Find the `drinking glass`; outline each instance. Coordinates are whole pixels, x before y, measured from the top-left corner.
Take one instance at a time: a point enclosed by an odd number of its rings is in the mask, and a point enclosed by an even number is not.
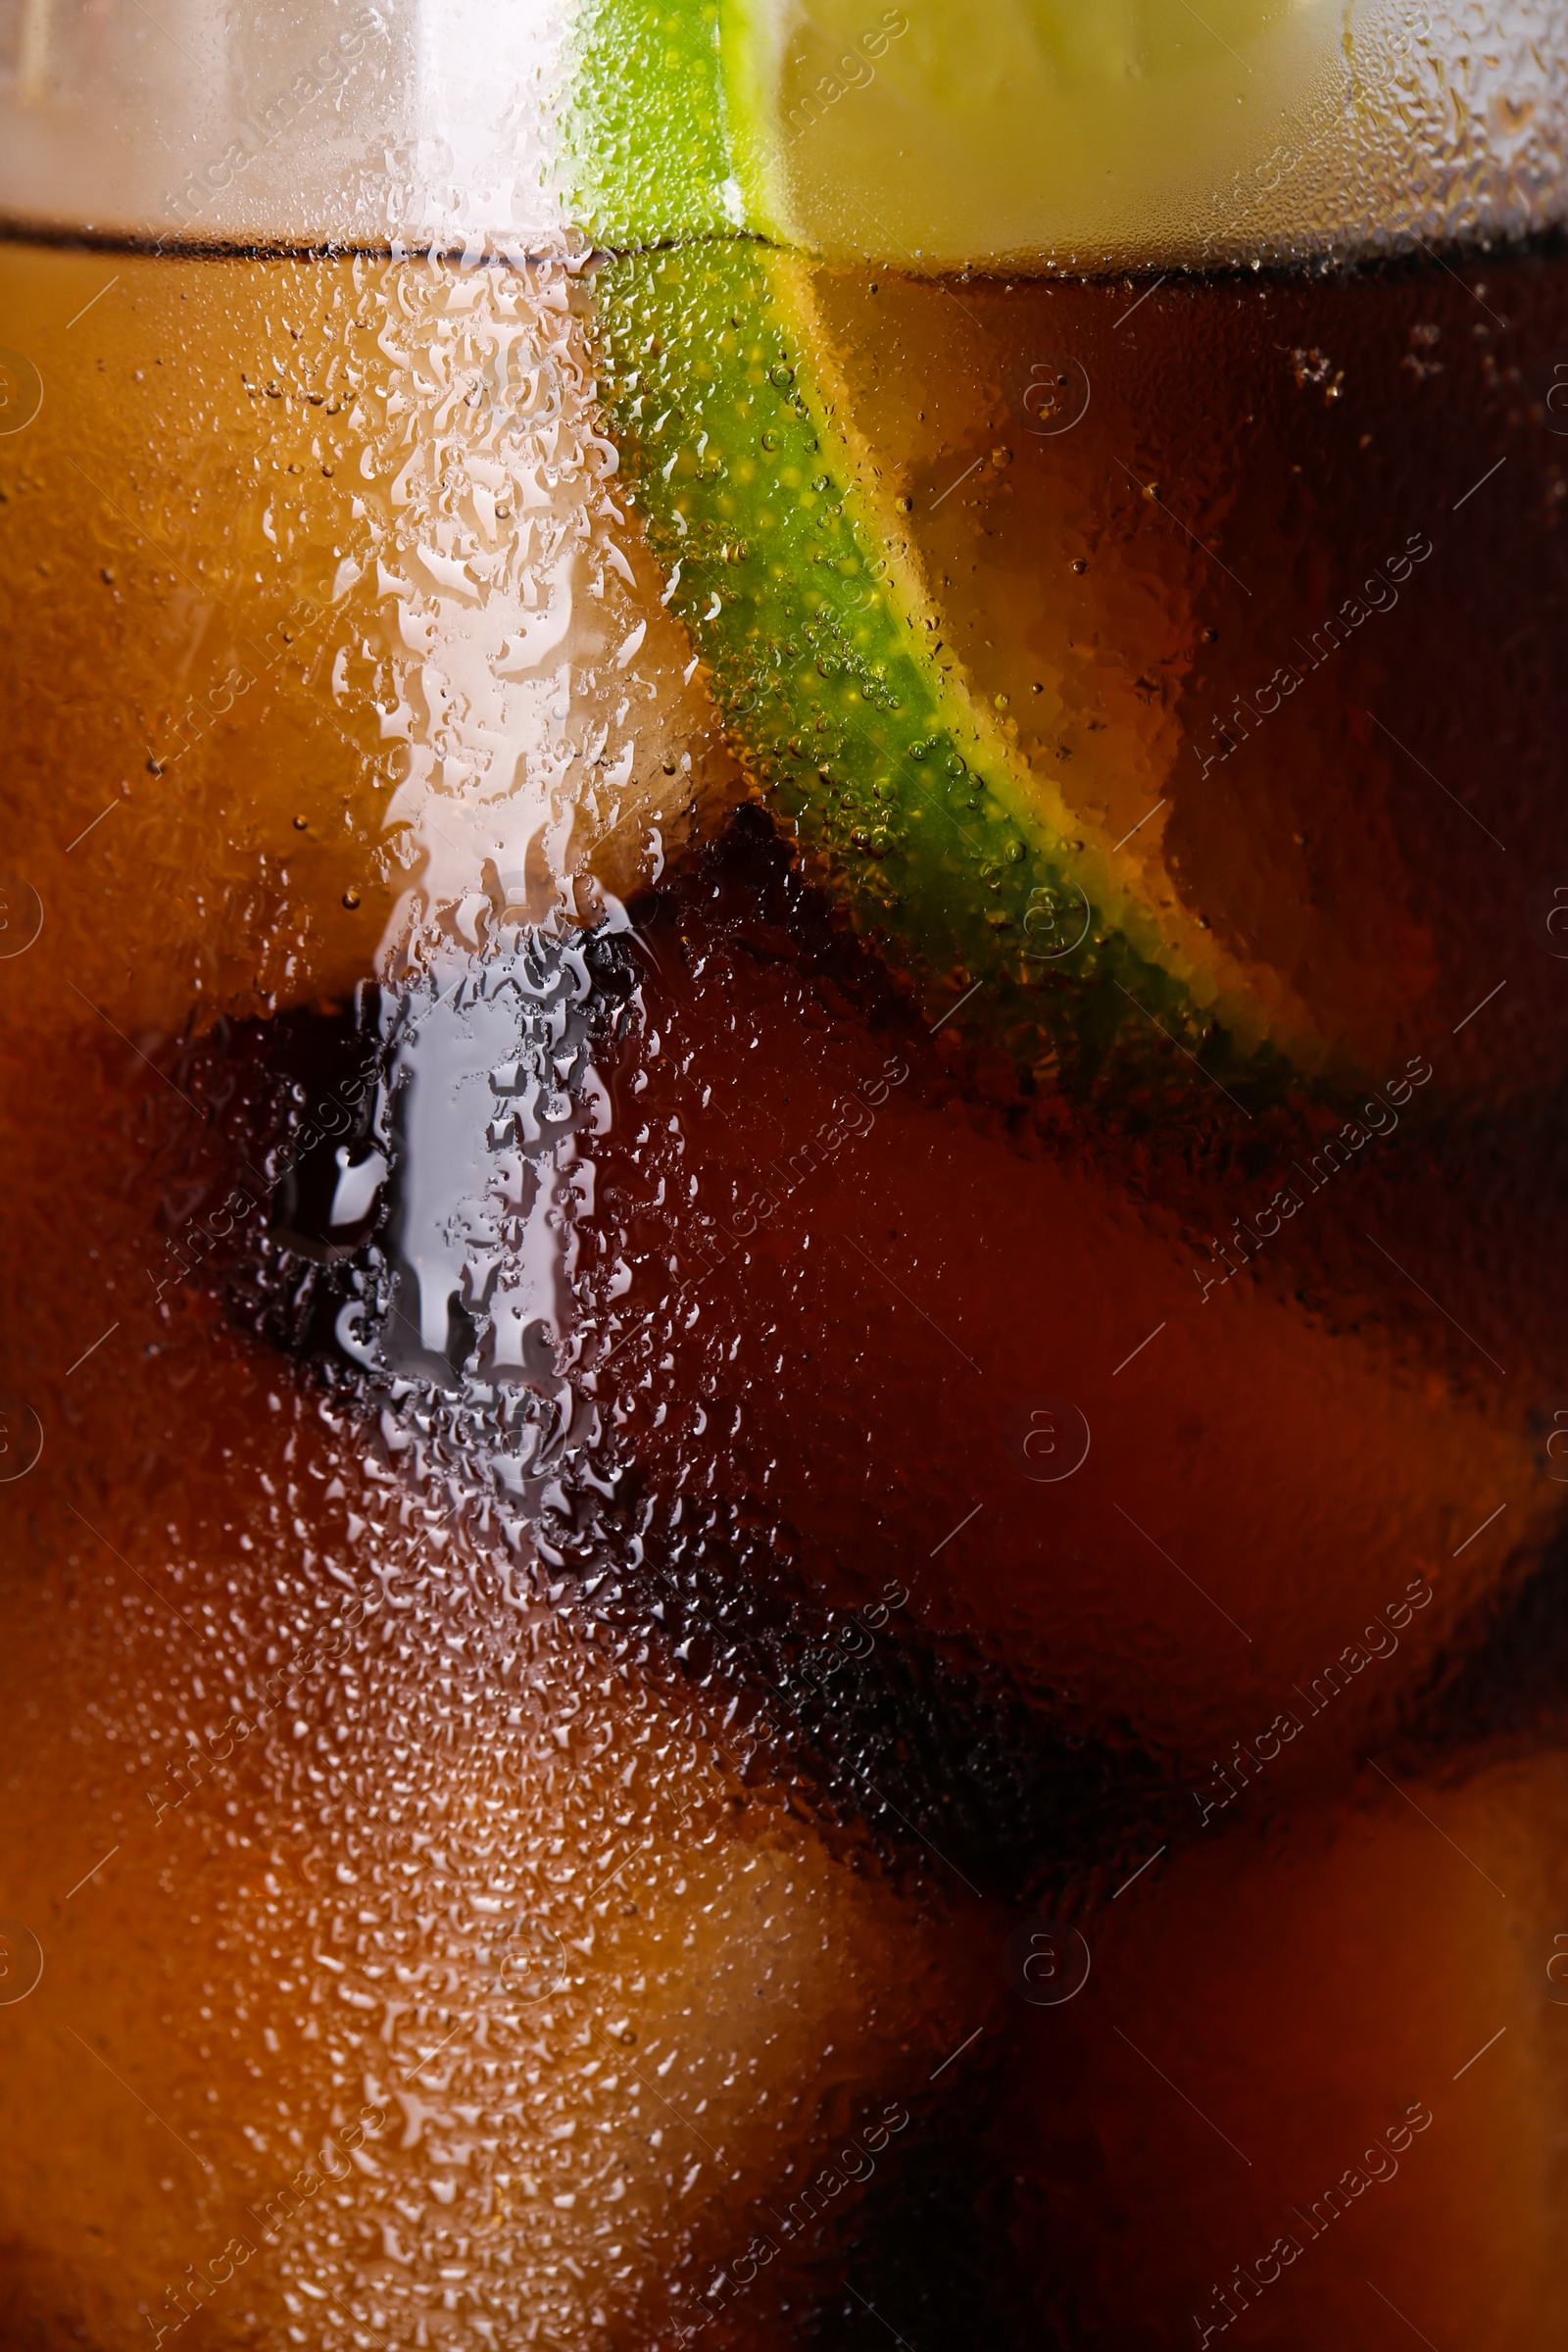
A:
[[[1568,38],[1544,6],[981,8],[960,41],[940,10],[609,8],[19,0],[0,23],[0,526],[5,552],[3,1613],[7,1820],[0,1861],[0,2334],[16,2347],[246,2346],[1089,2346],[1429,2342],[1533,2352],[1557,2340],[1568,1931],[1559,1185],[1564,1161]],[[774,74],[769,217],[751,214],[737,55]]]

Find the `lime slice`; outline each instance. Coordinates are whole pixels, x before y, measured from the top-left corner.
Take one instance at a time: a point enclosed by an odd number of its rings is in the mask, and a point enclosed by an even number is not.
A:
[[[1523,231],[1563,216],[1562,174],[1520,168],[1508,124],[1538,125],[1545,157],[1568,110],[1549,62],[1559,42],[1543,0],[1524,0],[1506,39],[1475,44],[1457,8],[1430,9],[1406,0],[710,0],[689,9],[655,0],[586,0],[569,30],[557,185],[565,210],[603,245],[619,251],[689,236],[749,231],[827,258],[870,260],[918,271],[1154,267],[1412,246],[1422,237]]]
[[[1255,997],[1251,979],[1176,908],[1147,903],[1128,864],[1014,751],[1006,715],[980,703],[948,651],[904,520],[871,449],[855,430],[807,263],[748,241],[724,239],[625,259],[597,272],[601,391],[665,576],[664,598],[683,617],[710,667],[713,691],[756,787],[786,820],[845,905],[909,976],[934,1022],[968,1001],[967,1022],[1073,1086],[1179,1068],[1170,1044],[1209,1071],[1264,1073],[1319,1058],[1311,1035],[1289,1033]]]

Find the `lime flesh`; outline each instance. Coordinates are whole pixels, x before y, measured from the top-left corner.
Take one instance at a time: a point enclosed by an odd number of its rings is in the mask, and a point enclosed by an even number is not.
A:
[[[781,222],[791,241],[827,257],[870,256],[906,269],[1093,267],[1199,258],[1281,180],[1280,158],[1315,90],[1333,81],[1341,9],[1328,0],[1206,0],[1200,15],[1177,0],[992,0],[981,9],[957,0],[880,9],[862,0],[812,0],[788,12],[760,5],[731,36],[745,64],[727,75],[733,117],[759,125],[741,155],[758,222]]]

